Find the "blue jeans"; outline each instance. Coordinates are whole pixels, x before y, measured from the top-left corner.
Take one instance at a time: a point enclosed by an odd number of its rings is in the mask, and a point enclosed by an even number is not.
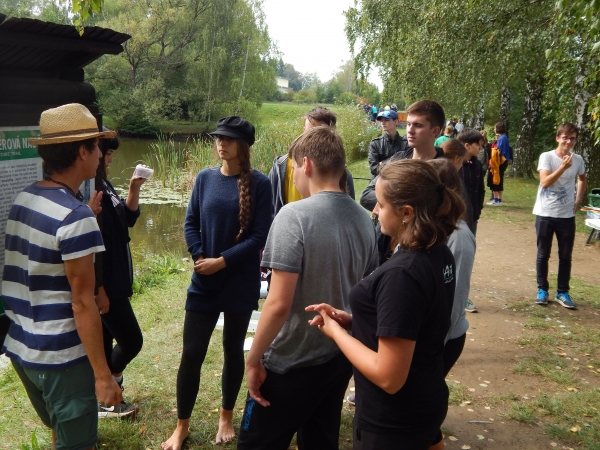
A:
[[[571,273],[571,264],[575,235],[575,218],[554,218],[537,216],[535,225],[537,238],[537,259],[536,263],[537,283],[539,289],[549,290],[548,275],[548,263],[551,252],[553,237],[556,234],[558,246],[558,253],[559,259],[557,289],[557,293],[564,293],[569,291],[569,284]]]

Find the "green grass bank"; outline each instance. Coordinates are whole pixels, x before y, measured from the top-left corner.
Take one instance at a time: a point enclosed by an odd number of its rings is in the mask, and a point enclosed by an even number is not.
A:
[[[600,391],[597,380],[600,375],[600,331],[580,321],[582,316],[567,316],[523,302],[510,305],[531,332],[516,344],[531,350],[530,356],[514,361],[514,372],[541,380],[549,387],[546,394],[531,401],[516,395],[497,396],[486,401],[502,411],[507,420],[529,423],[540,423],[548,436],[587,450],[597,449],[600,441]],[[177,259],[168,255],[144,255],[134,250],[136,272],[135,293],[132,300],[145,340],[142,352],[125,371],[125,400],[139,405],[140,411],[135,421],[100,420],[98,448],[110,450],[134,450],[157,449],[162,441],[170,436],[176,422],[176,376],[181,354],[185,296],[192,269],[190,261]],[[18,378],[10,366],[0,369],[0,449],[50,449],[50,432],[39,421]],[[211,449],[217,426],[221,398],[220,381],[223,360],[222,351],[222,332],[217,330],[213,334],[203,369],[199,394],[191,420],[191,433],[187,449]],[[485,219],[506,223],[534,221],[531,210],[538,183],[508,178],[506,182],[506,205],[502,208],[486,208]],[[600,287],[574,278],[572,292],[592,315],[600,313]],[[343,407],[340,449],[351,449],[351,423],[354,411],[350,406]],[[457,405],[467,401],[478,403],[465,388],[450,383],[451,403]],[[349,164],[350,170],[358,177],[369,178],[365,159]],[[239,426],[246,393],[244,382],[236,406],[234,423]],[[367,182],[359,180],[356,187],[358,193]],[[235,441],[222,447],[235,449]],[[564,326],[570,331],[565,335]]]

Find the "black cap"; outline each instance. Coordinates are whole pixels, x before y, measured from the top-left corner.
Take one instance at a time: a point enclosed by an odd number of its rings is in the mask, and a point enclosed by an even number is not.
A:
[[[249,122],[237,116],[231,116],[222,118],[217,121],[217,130],[208,134],[215,136],[224,136],[241,139],[245,141],[251,146],[255,141],[255,127]]]

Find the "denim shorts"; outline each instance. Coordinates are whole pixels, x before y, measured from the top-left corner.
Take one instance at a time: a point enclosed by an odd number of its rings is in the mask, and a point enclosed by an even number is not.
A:
[[[92,368],[88,360],[76,364],[66,369],[58,370],[40,370],[23,367],[15,360],[11,358],[12,365],[22,381],[31,402],[38,415],[44,424],[56,432],[57,438],[56,449],[87,449],[95,446],[97,439],[97,428],[98,424],[97,403],[95,392],[95,380]]]

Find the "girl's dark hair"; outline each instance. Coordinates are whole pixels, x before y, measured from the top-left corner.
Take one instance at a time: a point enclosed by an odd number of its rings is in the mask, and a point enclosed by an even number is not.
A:
[[[252,174],[250,160],[250,147],[246,141],[242,139],[235,139],[238,150],[238,156],[240,160],[241,172],[238,180],[239,200],[239,209],[238,220],[240,225],[240,229],[235,239],[236,242],[239,242],[242,236],[249,226],[252,216],[252,203],[251,190]]]
[[[495,129],[495,133],[502,134],[506,134],[507,130],[506,125],[504,122],[498,122],[497,124],[496,122],[494,129]]]
[[[480,143],[483,138],[482,134],[477,130],[473,128],[465,128],[458,133],[457,138],[462,144],[469,144]]]
[[[50,175],[57,173],[61,173],[70,168],[76,160],[79,152],[79,149],[83,144],[88,152],[93,152],[98,138],[94,137],[86,140],[71,142],[54,144],[42,145],[38,145],[38,153],[42,160],[42,167],[45,174]]]
[[[459,194],[452,190],[445,187],[433,166],[424,161],[411,159],[393,161],[383,167],[379,175],[379,182],[382,186],[384,197],[397,208],[411,206],[415,212],[412,219],[401,226],[398,238],[398,243],[402,249],[429,249],[444,243],[449,235],[456,229],[456,223],[464,213],[465,205]]]
[[[116,136],[114,137],[101,139],[100,144],[100,149],[103,155],[105,155],[108,150],[117,150],[119,147],[120,142],[118,138]],[[104,126],[102,128],[104,132],[109,131],[113,131]]]
[[[116,136],[112,138],[106,138],[100,140],[100,148],[102,155],[98,167],[96,177],[96,182],[98,183],[98,180],[103,180],[107,179],[107,173],[105,165],[105,159],[106,153],[110,150],[118,150],[120,142]],[[104,126],[102,126],[103,131],[112,131]],[[97,184],[98,188],[102,185]]]
[[[448,139],[441,144],[441,148],[443,149],[444,157],[449,159],[460,158],[464,158],[466,151],[466,147],[457,139]]]

